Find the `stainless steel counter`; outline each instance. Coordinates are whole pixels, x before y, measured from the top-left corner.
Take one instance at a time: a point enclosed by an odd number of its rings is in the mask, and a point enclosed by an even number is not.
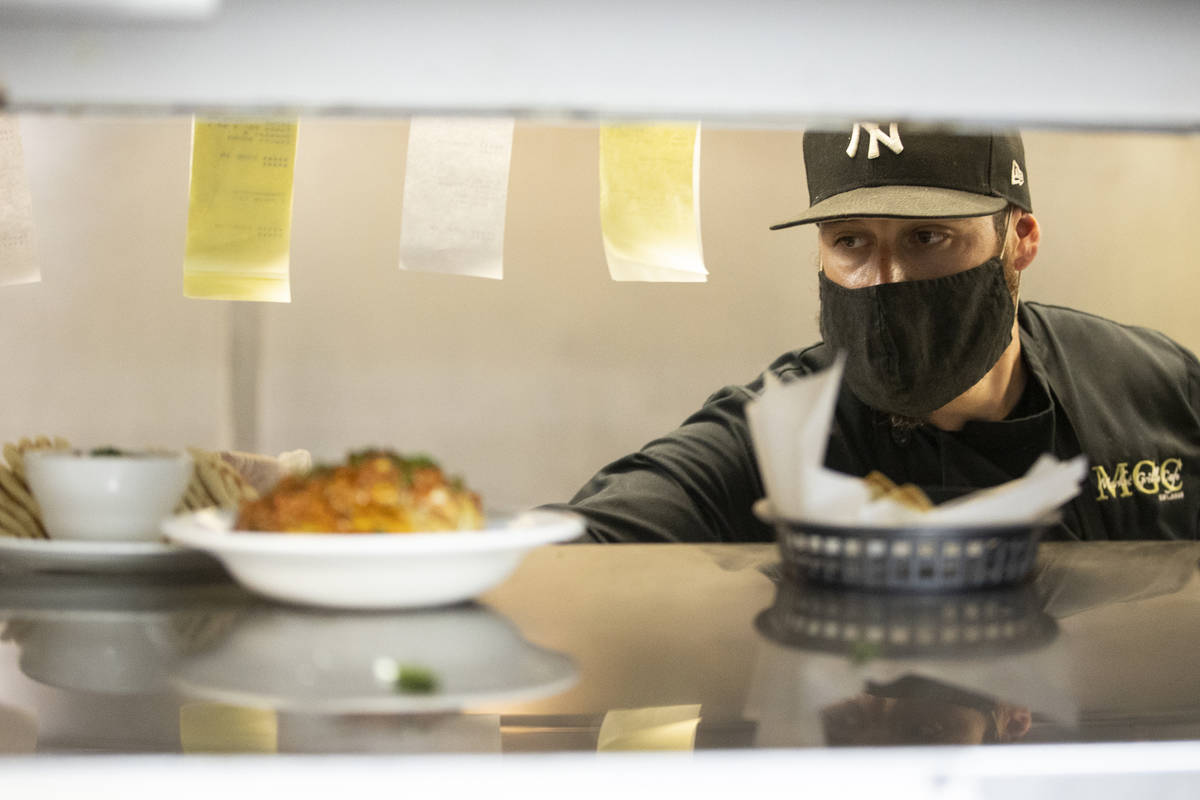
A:
[[[32,780],[49,761],[73,764],[63,756],[220,753],[364,755],[404,755],[504,753],[515,764],[560,764],[545,753],[632,750],[694,750],[699,758],[798,758],[869,759],[876,764],[897,763],[880,745],[1010,744],[979,748],[971,763],[988,763],[1010,750],[1016,763],[1044,750],[1033,743],[1091,743],[1083,752],[1105,751],[1097,744],[1200,739],[1200,592],[1195,575],[1200,545],[1148,543],[1044,544],[1033,582],[1007,591],[926,597],[853,594],[794,585],[780,576],[774,546],[556,546],[535,551],[506,583],[474,604],[411,613],[338,613],[272,604],[249,595],[219,575],[118,577],[38,574],[0,574],[0,751],[37,756],[7,761]],[[945,747],[929,747],[914,763],[937,765]],[[128,758],[84,761],[126,767]],[[1190,773],[1168,768],[1173,781]],[[827,745],[870,745],[830,751]],[[187,758],[193,769],[209,761]]]

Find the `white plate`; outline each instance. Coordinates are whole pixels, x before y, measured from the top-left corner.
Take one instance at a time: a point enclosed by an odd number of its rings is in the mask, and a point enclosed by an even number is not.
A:
[[[20,571],[111,573],[184,572],[219,569],[217,563],[209,556],[198,551],[162,542],[104,542],[40,539],[22,539],[0,536],[0,570]]]
[[[573,539],[583,533],[583,520],[569,513],[538,510],[522,513],[514,518],[493,520],[485,530],[429,533],[385,534],[309,534],[242,532],[231,530],[233,518],[230,513],[207,510],[165,519],[162,529],[170,540],[211,553],[247,588],[273,598],[302,604],[340,608],[413,608],[448,604],[470,599],[504,581],[528,551],[541,545]]]
[[[236,705],[318,713],[429,713],[522,702],[556,694],[572,687],[578,676],[570,657],[529,644],[506,617],[484,606],[468,605],[445,609],[397,614],[353,614],[278,607],[242,617],[222,642],[178,660],[169,681],[187,696]],[[428,693],[401,692],[389,670],[401,665],[418,667],[433,677],[437,685]]]

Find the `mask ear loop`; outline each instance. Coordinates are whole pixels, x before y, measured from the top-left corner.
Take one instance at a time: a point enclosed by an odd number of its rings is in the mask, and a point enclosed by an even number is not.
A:
[[[1005,252],[1009,231],[1009,227],[1012,217],[1013,206],[1009,204],[1004,211],[1004,221],[1001,227],[1003,232],[1000,236],[999,251],[996,257],[1000,260],[1003,266],[1004,260]]]
[[[1006,247],[1008,239],[1009,227],[1012,219],[1014,206],[1010,203],[1003,212],[996,212],[1004,214],[1004,221],[1001,227],[1003,231],[1000,237],[999,251],[995,258],[1000,263],[1013,303],[1014,313],[1016,315],[1019,301],[1019,276],[1010,275],[1010,267],[1006,260]]]

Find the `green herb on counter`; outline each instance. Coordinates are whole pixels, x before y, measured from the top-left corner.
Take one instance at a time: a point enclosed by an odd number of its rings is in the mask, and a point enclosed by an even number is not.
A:
[[[438,680],[433,671],[427,668],[413,665],[400,665],[397,677],[395,681],[395,686],[398,692],[406,694],[431,694],[438,690]]]
[[[855,643],[851,648],[849,655],[849,660],[854,664],[860,666],[880,656],[880,649],[878,645],[874,643],[861,641]]]

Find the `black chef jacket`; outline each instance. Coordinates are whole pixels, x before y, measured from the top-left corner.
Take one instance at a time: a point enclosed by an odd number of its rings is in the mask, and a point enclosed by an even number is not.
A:
[[[1049,539],[1196,539],[1200,489],[1200,363],[1192,353],[1156,331],[1120,324],[1071,309],[1022,302],[1018,314],[1023,356],[1030,376],[1025,394],[1007,420],[970,422],[954,433],[927,426],[909,430],[893,428],[887,416],[869,408],[843,385],[838,401],[825,461],[830,468],[860,477],[877,468],[897,483],[916,483],[936,502],[1019,477],[1045,451],[1064,459],[1086,452],[1089,470],[1079,496],[1064,508],[1062,523]],[[586,517],[588,537],[597,541],[690,542],[773,541],[774,532],[751,514],[752,502],[765,495],[744,413],[744,403],[763,389],[762,375],[750,385],[720,389],[678,429],[600,470],[565,507]],[[768,369],[784,380],[829,367],[834,355],[823,343],[779,357]]]

